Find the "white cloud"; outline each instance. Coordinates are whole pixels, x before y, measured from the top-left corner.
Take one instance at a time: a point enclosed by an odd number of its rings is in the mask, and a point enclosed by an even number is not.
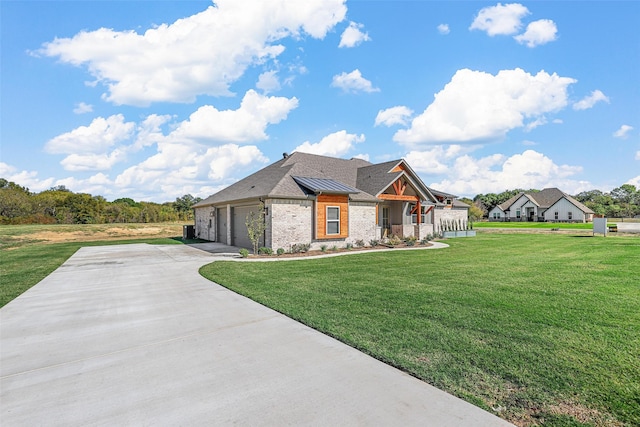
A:
[[[439,182],[431,184],[434,188],[444,189],[455,194],[471,196],[482,193],[501,192],[507,189],[520,188],[535,188],[558,187],[572,195],[593,188],[592,183],[571,179],[572,176],[582,171],[581,166],[558,165],[551,159],[543,154],[532,150],[527,150],[522,153],[507,157],[501,154],[496,154],[481,158],[474,158],[468,155],[458,157],[449,169],[449,177]]]
[[[312,143],[307,141],[297,147],[292,151],[303,152],[313,154],[340,157],[353,149],[355,144],[363,142],[365,138],[364,134],[359,135],[355,134],[349,134],[344,130],[342,130],[323,137],[319,143]]]
[[[370,81],[362,77],[361,72],[357,69],[349,73],[344,72],[334,76],[331,86],[339,88],[347,93],[368,92],[368,93],[381,91],[379,90],[381,89],[373,87]]]
[[[122,150],[118,150],[116,149],[110,153],[96,154],[91,153],[81,154],[71,154],[65,158],[60,163],[66,171],[79,171],[102,170],[109,170],[117,163],[123,161],[126,157],[126,153]]]
[[[242,142],[255,141],[269,139],[265,132],[267,125],[278,123],[286,118],[289,112],[298,107],[298,101],[295,97],[290,99],[285,97],[268,97],[260,94],[250,89],[245,95],[238,110],[225,110],[221,111],[210,105],[203,106],[190,115],[189,119],[182,122],[167,138],[172,141],[209,141]]]
[[[629,132],[631,132],[634,128],[631,126],[626,124],[621,126],[618,130],[613,133],[613,137],[620,138],[624,139],[628,137]]]
[[[450,33],[450,29],[448,24],[441,24],[437,26],[437,28],[438,32],[443,35],[446,35]]]
[[[296,2],[285,0],[216,0],[215,4],[200,13],[178,20],[171,24],[163,24],[139,34],[132,30],[120,31],[104,28],[93,31],[83,31],[70,38],[57,38],[43,45],[38,53],[57,58],[64,63],[86,67],[98,83],[107,86],[108,92],[102,96],[108,101],[118,104],[145,106],[153,102],[193,102],[198,95],[231,96],[229,86],[240,78],[248,67],[277,57],[286,49],[277,42],[288,37],[298,38],[305,34],[320,40],[338,23],[344,20],[347,9],[343,0],[311,0]]]
[[[371,39],[368,34],[361,31],[364,25],[351,21],[348,27],[344,31],[341,36],[341,39],[339,45],[340,48],[346,47],[349,48],[357,46],[365,41],[370,41]]]
[[[375,126],[383,125],[387,126],[398,125],[406,125],[413,112],[412,110],[405,106],[396,106],[383,110],[379,110],[375,120]]]
[[[522,27],[521,19],[530,13],[526,7],[517,3],[503,5],[499,2],[496,6],[486,7],[480,10],[469,28],[471,30],[478,29],[476,30],[486,31],[489,36],[502,35],[509,35],[517,33]]]
[[[141,188],[145,188],[146,194],[153,193],[161,200],[166,200],[189,193],[196,193],[202,196],[208,196],[206,188],[221,188],[232,182],[246,172],[259,167],[269,161],[255,145],[241,146],[234,144],[226,144],[214,147],[207,147],[200,145],[162,142],[158,144],[158,152],[137,165],[128,168],[115,178],[114,183],[122,192],[131,191],[137,191]]]
[[[521,44],[525,44],[530,48],[545,44],[556,40],[557,36],[557,27],[554,21],[547,19],[543,19],[541,20],[535,21],[528,24],[525,33],[515,36],[514,39]]]
[[[525,127],[525,132],[529,132],[538,127],[546,124],[547,120],[545,116],[540,116],[526,124]]]
[[[640,150],[636,152],[635,156],[635,160],[640,160]]]
[[[93,112],[93,106],[85,103],[81,102],[77,104],[73,111],[75,114],[82,114],[86,113]]]
[[[416,151],[416,150],[408,152],[404,157],[416,172],[424,174],[444,174],[448,172],[452,160],[465,152],[473,151],[476,147],[456,145],[451,145],[447,146],[439,145],[426,150]]]
[[[520,69],[502,70],[496,76],[483,72],[464,69],[457,71],[448,84],[434,96],[434,100],[423,113],[414,118],[409,129],[399,130],[394,136],[394,141],[409,145],[425,143],[448,143],[475,142],[503,138],[509,130],[524,126],[525,119],[530,119],[534,125],[536,119],[541,120],[544,114],[561,110],[568,104],[567,87],[577,80],[540,71],[534,76]]]
[[[634,178],[632,178],[626,182],[624,183],[633,185],[637,188],[640,188],[640,175],[639,175]],[[638,152],[636,159],[639,160],[640,160],[640,152]]]
[[[132,135],[135,128],[135,123],[131,122],[125,122],[122,113],[105,118],[99,117],[94,119],[89,126],[81,126],[70,132],[57,136],[50,140],[45,145],[45,150],[50,153],[55,154],[88,153],[98,153],[103,152],[114,145],[129,139]]]
[[[573,110],[584,110],[592,108],[597,102],[605,102],[609,103],[609,99],[604,93],[599,90],[595,90],[588,96],[577,102],[573,104]]]
[[[280,90],[281,86],[276,71],[270,71],[260,74],[256,87],[262,90],[263,94],[267,95],[266,94]]]
[[[38,173],[37,171],[19,171],[16,167],[0,161],[0,177],[4,178],[21,186],[26,187],[31,191],[38,192],[51,188],[54,184],[54,178],[49,178],[42,180],[37,177]]]
[[[214,180],[220,180],[230,176],[236,168],[249,166],[253,163],[266,163],[268,160],[259,150],[256,146],[246,146],[242,147],[232,144],[228,144],[217,147],[212,147],[206,151],[205,158],[209,166],[208,178]]]

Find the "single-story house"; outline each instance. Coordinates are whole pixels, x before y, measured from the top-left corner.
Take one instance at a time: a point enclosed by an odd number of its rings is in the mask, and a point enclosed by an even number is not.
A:
[[[247,217],[262,206],[266,229],[259,245],[276,250],[280,248],[287,250],[294,244],[311,244],[311,249],[318,249],[323,245],[339,247],[361,241],[368,245],[371,240],[379,240],[391,235],[402,237],[414,236],[420,239],[439,231],[440,219],[467,221],[469,206],[456,200],[455,196],[428,188],[404,159],[374,164],[359,158],[343,159],[295,152],[290,155],[284,154],[283,158],[194,205],[195,223],[194,233],[197,238],[248,248],[252,247],[246,224]]]
[[[591,222],[593,219],[594,212],[586,206],[567,194],[556,188],[546,188],[538,192],[522,192],[490,210],[488,216],[490,221],[519,221],[542,222]]]

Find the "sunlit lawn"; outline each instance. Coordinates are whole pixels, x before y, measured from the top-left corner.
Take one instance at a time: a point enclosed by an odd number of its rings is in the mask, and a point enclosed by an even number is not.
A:
[[[568,234],[480,234],[476,238],[448,239],[449,249],[356,254],[342,257],[269,263],[216,262],[201,269],[203,275],[418,377],[434,385],[520,425],[640,425],[640,237],[579,237]]]

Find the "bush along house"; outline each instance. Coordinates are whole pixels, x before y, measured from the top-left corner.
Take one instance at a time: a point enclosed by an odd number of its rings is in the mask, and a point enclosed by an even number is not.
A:
[[[348,244],[365,244],[391,236],[425,238],[439,231],[438,225],[442,219],[453,221],[467,221],[469,206],[456,200],[455,196],[428,188],[404,159],[375,164],[357,158],[343,159],[295,152],[290,155],[284,154],[282,159],[233,184],[193,206],[195,215],[195,237],[244,248],[252,248],[246,223],[248,218],[261,214],[264,219],[264,232],[258,245],[276,250],[280,248],[287,250],[298,244],[310,244],[310,249],[319,249],[322,245],[343,247]]]

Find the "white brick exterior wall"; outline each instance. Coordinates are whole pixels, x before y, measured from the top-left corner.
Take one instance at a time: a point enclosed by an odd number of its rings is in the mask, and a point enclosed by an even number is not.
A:
[[[347,243],[355,244],[356,240],[363,240],[365,245],[369,245],[370,240],[379,239],[378,229],[376,222],[376,204],[357,202],[350,202],[349,207],[349,237],[344,241],[343,246]]]
[[[270,232],[267,236],[267,243],[275,252],[278,248],[282,248],[288,251],[292,244],[302,244],[311,243],[314,222],[313,205],[313,201],[307,200],[291,200],[269,199],[266,204],[269,208],[269,214],[267,221]]]
[[[216,217],[211,217],[210,212],[215,209],[211,207],[204,207],[195,209],[194,208],[195,224],[195,237],[198,238],[211,241],[216,241],[216,236],[215,234],[216,230]]]

